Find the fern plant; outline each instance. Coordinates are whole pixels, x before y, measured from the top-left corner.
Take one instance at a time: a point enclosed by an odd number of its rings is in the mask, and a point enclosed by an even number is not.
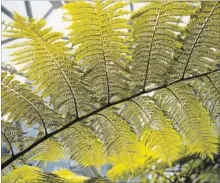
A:
[[[93,2],[78,1],[66,4],[63,8],[67,11],[63,20],[69,22],[69,39],[65,41],[61,39],[63,35],[47,27],[45,21],[26,18],[14,13],[14,21],[5,27],[4,36],[10,38],[23,38],[19,43],[12,44],[6,49],[14,49],[11,61],[21,67],[21,71],[31,82],[31,86],[16,79],[10,71],[2,72],[1,88],[2,96],[2,143],[7,151],[2,156],[3,182],[98,182],[107,182],[124,180],[137,176],[146,178],[146,171],[150,173],[151,181],[174,182],[179,179],[175,173],[166,177],[165,173],[170,167],[190,163],[187,158],[202,157],[199,161],[214,160],[218,156],[220,129],[220,1],[195,3],[170,1],[149,2],[138,10],[132,13],[128,9],[129,4],[125,1],[97,0]],[[82,167],[92,167],[98,170],[95,178],[78,176],[69,170],[63,169],[49,173],[27,164],[34,161],[41,163],[54,162],[66,158],[75,160]],[[111,168],[108,172],[106,177],[102,177],[99,173],[100,166],[109,164]],[[23,129],[37,127],[37,135],[33,137]],[[184,23],[184,17],[190,17],[189,22]],[[201,175],[198,180],[202,179]]]

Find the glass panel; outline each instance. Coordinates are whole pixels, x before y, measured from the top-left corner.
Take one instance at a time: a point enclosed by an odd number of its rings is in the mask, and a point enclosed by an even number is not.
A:
[[[7,9],[13,13],[13,12],[17,12],[23,16],[24,16],[28,15],[26,13],[25,4],[24,6],[24,1],[2,1],[2,5],[6,7]]]

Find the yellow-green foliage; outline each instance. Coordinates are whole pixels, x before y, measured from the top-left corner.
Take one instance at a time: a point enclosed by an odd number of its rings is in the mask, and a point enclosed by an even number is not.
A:
[[[132,80],[134,80],[135,90],[149,88],[152,84],[156,85],[160,85],[170,80],[173,75],[169,75],[170,67],[174,73],[176,68],[171,68],[175,62],[174,58],[174,54],[179,52],[182,46],[182,43],[180,39],[179,34],[183,31],[183,27],[177,25],[182,22],[182,16],[186,16],[191,14],[194,11],[192,6],[190,4],[183,2],[178,2],[164,1],[162,2],[158,2],[152,3],[142,8],[138,11],[134,13],[132,17],[134,22],[133,25],[133,37],[136,44],[133,55],[135,62],[133,62],[133,75]]]
[[[220,130],[220,112],[219,114],[220,108],[220,74],[218,73],[214,73],[216,74],[209,75],[196,80],[192,81],[192,84],[191,84],[197,93],[199,98],[203,103],[203,104],[209,111],[211,115],[211,117],[216,126],[216,129],[219,134]]]
[[[37,174],[40,170],[40,168],[36,167],[32,167],[25,165],[23,166],[18,168],[12,171],[5,176],[2,177],[2,182],[5,183],[10,183],[15,182],[17,181],[18,183],[29,182],[33,181],[33,183],[38,182],[39,175]]]
[[[127,124],[127,123],[123,118],[113,111],[112,110],[108,110],[101,113],[96,114],[96,116],[91,119],[90,124],[94,129],[96,131],[97,135],[105,145],[109,157],[109,161],[113,164],[123,164],[128,167],[128,166],[132,169],[133,165],[135,167],[140,163],[144,163],[142,162],[146,160],[147,153],[135,134],[130,128]]]
[[[88,178],[83,176],[78,176],[74,174],[74,173],[69,170],[64,169],[60,169],[60,170],[52,172],[53,174],[57,175],[62,178],[68,183],[82,183],[86,181],[87,179],[88,181]]]
[[[50,183],[80,183],[84,182],[89,179],[88,177],[80,176],[75,175],[74,173],[70,171],[65,169],[61,169],[57,171],[55,171],[51,173],[44,172],[40,170],[41,169],[37,167],[33,167],[25,165],[24,166],[16,168],[6,175],[2,177],[2,183],[15,183],[13,182],[22,183],[41,183],[45,182]]]
[[[97,93],[99,98],[103,103],[110,102],[111,97],[114,96],[121,98],[128,95],[128,87],[126,83],[126,62],[128,62],[130,54],[128,47],[128,41],[129,31],[128,18],[123,18],[121,17],[130,13],[130,12],[123,9],[128,3],[121,1],[116,2],[111,0],[104,1],[98,0],[93,3],[83,2],[76,2],[63,6],[68,12],[68,19],[71,23],[70,30],[70,42],[77,47],[74,52],[75,61],[80,63],[80,67],[85,67],[85,73],[90,81],[93,88]]]
[[[179,156],[181,145],[181,140],[179,135],[173,128],[170,120],[166,117],[162,111],[155,103],[150,97],[140,97],[137,99],[132,99],[124,109],[121,114],[125,118],[130,121],[134,129],[138,129],[136,128],[139,127],[139,131],[135,132],[141,137],[139,137],[141,141],[149,152],[151,156],[157,159],[161,159],[166,162],[171,163],[180,157]],[[136,118],[136,120],[133,119]]]
[[[207,155],[211,157],[217,150],[217,142],[218,144],[217,134],[215,131],[208,112],[202,105],[198,100],[193,93],[193,91],[190,87],[183,84],[177,84],[157,92],[155,96],[159,103],[161,107],[167,114],[172,121],[174,126],[179,132],[183,138],[183,142],[188,148],[189,152],[194,153],[198,153],[202,155]]]
[[[34,20],[23,17],[15,13],[13,23],[9,24],[4,33],[7,38],[24,38],[16,44],[11,44],[8,48],[13,49],[12,60],[22,68],[21,70],[30,82],[31,86],[15,79],[13,75],[3,71],[1,80],[2,102],[2,142],[8,151],[2,155],[3,168],[7,167],[4,172],[3,183],[22,182],[34,183],[41,182],[55,183],[92,182],[97,183],[129,179],[133,176],[147,177],[163,182],[168,181],[160,174],[168,167],[173,166],[184,157],[188,155],[197,155],[214,159],[219,147],[220,123],[220,2],[202,2],[198,4],[186,2],[169,1],[153,2],[148,3],[130,16],[129,5],[126,1],[98,0],[92,2],[78,1],[66,4],[63,8],[66,12],[64,19],[70,22],[68,40],[62,40],[63,35],[47,27],[44,20]],[[78,176],[68,170],[62,169],[51,173],[43,172],[40,168],[23,165],[33,160],[46,163],[63,159],[67,157],[76,161],[79,166],[86,167],[91,166],[99,169],[103,164],[110,164],[111,168],[107,174],[107,180],[99,176],[93,178]],[[26,127],[37,128],[37,135],[33,137],[25,131]],[[183,23],[184,16],[190,16],[189,23]],[[159,166],[161,171],[156,172]]]
[[[59,123],[63,121],[62,117],[61,116],[44,104],[44,102],[41,97],[40,97],[34,93],[31,89],[31,87],[14,79],[14,75],[7,74],[7,72],[2,72],[1,83],[1,90],[2,104],[3,102],[2,109],[2,115],[6,114],[10,115],[8,117],[10,120],[22,122],[26,121],[32,126],[37,123],[37,122],[45,125],[45,127],[46,127],[52,123]]]
[[[81,105],[82,98],[85,103],[90,96],[90,92],[88,88],[85,80],[81,80],[80,74],[74,67],[73,61],[70,56],[68,52],[68,48],[65,42],[60,39],[64,36],[60,33],[50,31],[53,29],[45,27],[45,21],[41,20],[29,20],[15,13],[14,19],[15,19],[11,29],[5,31],[5,37],[16,38],[25,38],[28,40],[17,44],[13,44],[8,48],[15,48],[19,49],[11,55],[15,58],[12,60],[18,64],[22,64],[23,66],[22,71],[34,82],[33,84],[37,86],[37,91],[43,91],[43,96],[45,97],[49,96],[51,99],[51,103],[59,110],[63,113],[69,112],[78,118],[80,112],[88,111],[91,105]],[[85,93],[85,96],[80,96],[81,92]]]
[[[220,63],[220,54],[219,50],[220,46],[219,28],[220,22],[219,18],[220,16],[220,5],[218,1],[214,2],[202,3],[201,8],[197,13],[195,18],[191,19],[187,27],[186,37],[184,43],[183,50],[179,59],[181,68],[179,68],[183,70],[183,76],[185,76],[196,73],[200,73],[209,71],[216,68],[216,65]]]
[[[70,157],[78,162],[78,164],[79,164],[83,166],[90,166],[94,165],[98,167],[106,163],[107,162],[105,150],[103,145],[100,140],[96,138],[96,136],[90,128],[84,125],[81,124],[77,124],[64,131],[61,135],[63,142],[66,146],[68,148]]]
[[[65,153],[64,149],[62,145],[59,141],[54,138],[52,138],[45,141],[39,145],[35,147],[32,151],[30,155],[32,157],[28,157],[31,160],[37,160],[47,162],[56,161],[64,158],[65,154]],[[27,153],[25,158],[27,158],[28,155]]]

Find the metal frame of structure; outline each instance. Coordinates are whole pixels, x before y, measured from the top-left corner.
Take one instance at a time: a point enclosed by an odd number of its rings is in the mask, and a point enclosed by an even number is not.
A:
[[[49,1],[51,4],[52,5],[50,9],[48,9],[48,10],[44,16],[42,16],[42,19],[47,19],[53,11],[61,7],[64,3],[68,3],[69,2],[55,1]],[[24,1],[24,5],[26,10],[26,13],[28,17],[32,18],[34,17],[31,4],[30,1]],[[1,9],[2,13],[9,17],[9,18],[13,20],[13,13],[5,7],[6,6],[1,5]],[[6,40],[2,40],[1,43],[3,45],[12,41],[16,39],[4,39]],[[63,38],[66,39],[68,38]]]

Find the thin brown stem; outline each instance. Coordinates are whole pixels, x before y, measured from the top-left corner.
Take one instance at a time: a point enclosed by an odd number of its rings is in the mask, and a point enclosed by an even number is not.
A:
[[[3,131],[1,131],[1,132],[6,140],[10,148],[12,155],[13,157],[14,155],[14,153],[13,148],[11,143]]]
[[[172,180],[161,173],[156,171],[154,171],[155,173],[169,181],[170,183],[174,183]]]

